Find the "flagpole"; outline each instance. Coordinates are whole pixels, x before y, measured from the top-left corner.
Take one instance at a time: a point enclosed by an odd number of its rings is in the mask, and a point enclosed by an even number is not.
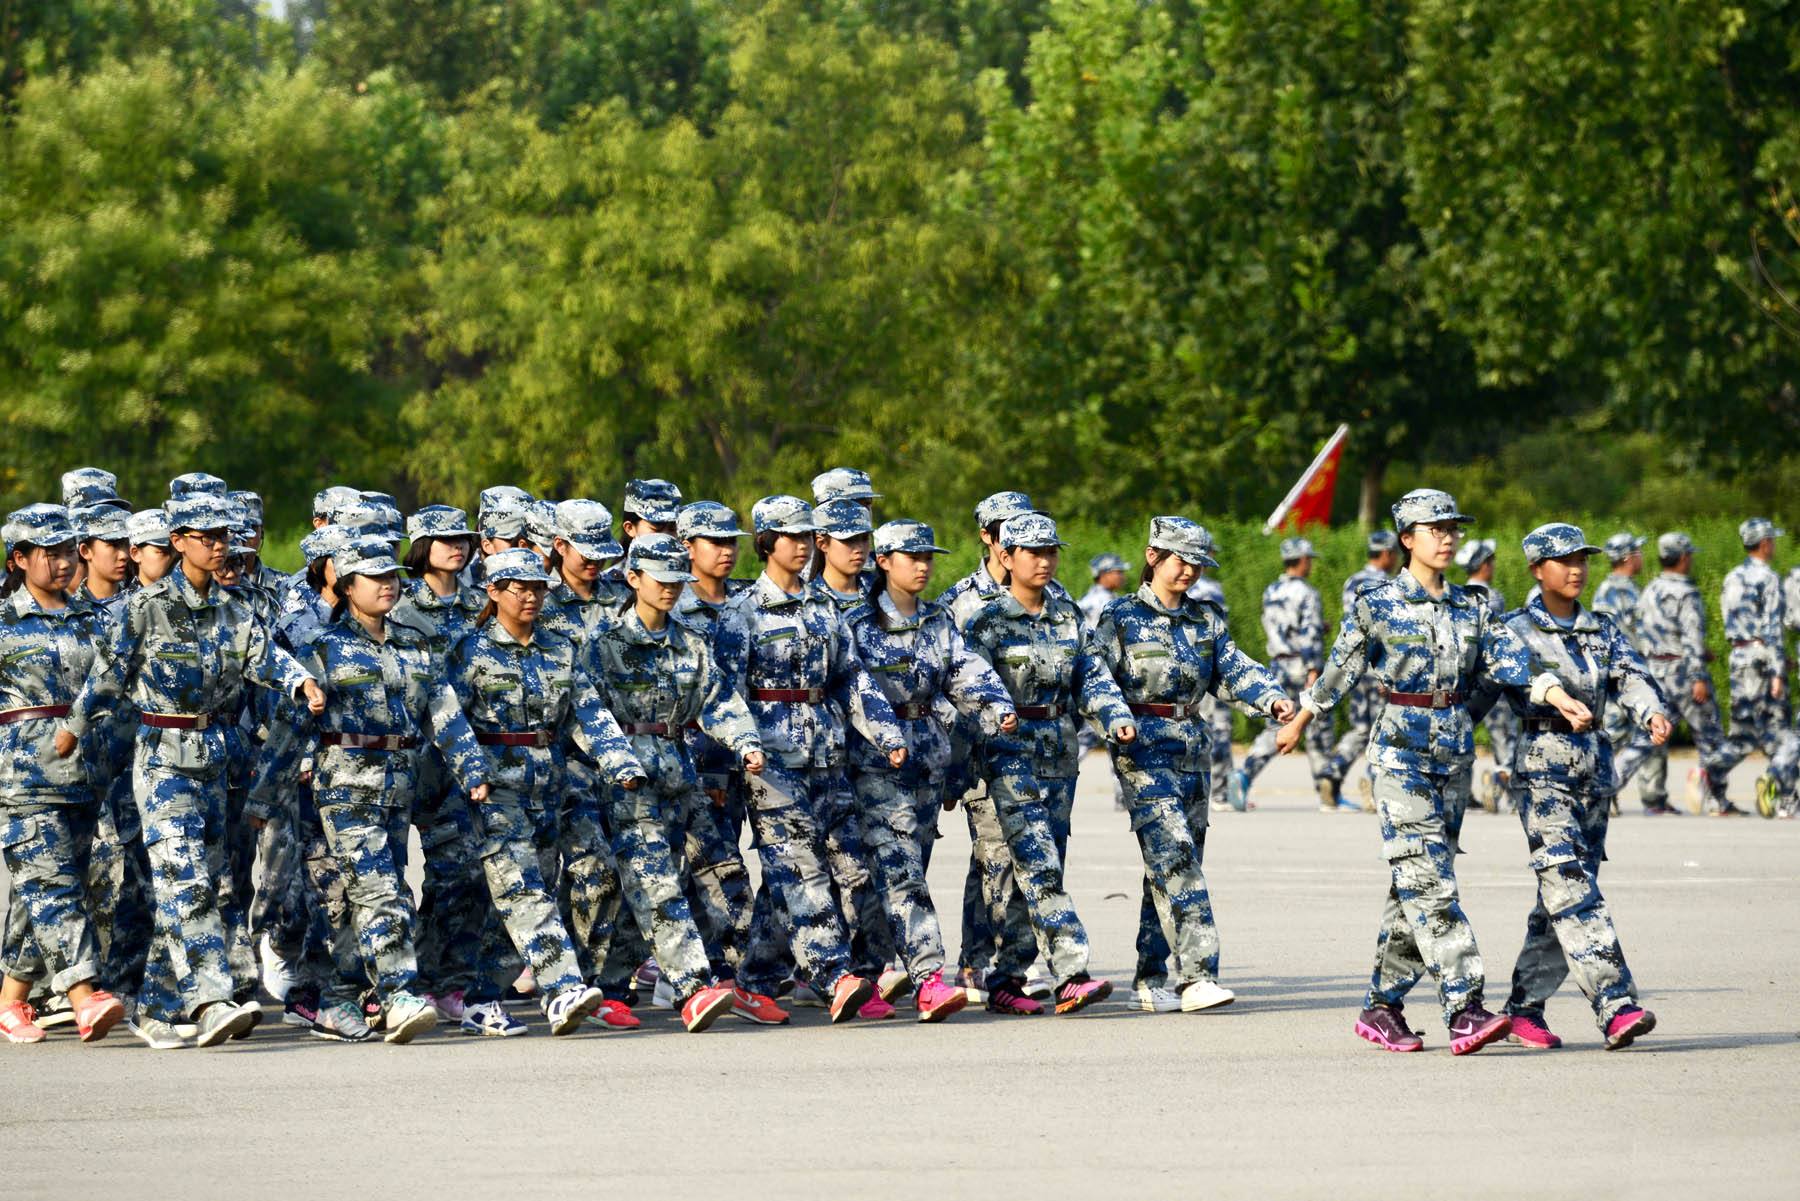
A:
[[[1348,424],[1340,424],[1265,523],[1263,530],[1265,536],[1273,532],[1280,524],[1294,503],[1325,461],[1347,434]]]

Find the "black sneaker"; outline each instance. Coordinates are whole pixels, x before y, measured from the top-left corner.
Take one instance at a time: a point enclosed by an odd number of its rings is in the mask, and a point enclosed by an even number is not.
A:
[[[1495,1015],[1485,1010],[1478,1002],[1468,1006],[1453,1016],[1449,1024],[1452,1055],[1462,1055],[1474,1053],[1490,1043],[1507,1036],[1511,1027],[1511,1018],[1505,1015]]]
[[[317,988],[310,986],[302,986],[291,989],[285,1002],[281,1020],[283,1024],[310,1030],[318,1020],[319,1004],[319,994]]]
[[[1358,1036],[1385,1050],[1393,1052],[1417,1052],[1424,1048],[1424,1040],[1409,1027],[1398,1008],[1375,1006],[1361,1012],[1354,1028]]]

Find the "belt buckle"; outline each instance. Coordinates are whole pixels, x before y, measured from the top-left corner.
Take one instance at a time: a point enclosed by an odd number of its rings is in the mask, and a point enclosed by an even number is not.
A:
[[[822,702],[823,698],[823,689],[816,687],[810,687],[805,690],[807,703],[817,704]]]
[[[207,713],[201,713],[193,716],[193,724],[192,729],[199,731],[203,731],[209,727],[211,720],[211,715]]]
[[[546,730],[539,730],[534,733],[534,745],[536,749],[547,749],[550,745],[550,733]]]
[[[1433,709],[1444,709],[1449,707],[1448,690],[1441,688],[1434,688],[1431,693],[1431,704]]]
[[[402,736],[390,734],[380,736],[378,740],[381,749],[388,751],[397,751],[401,749]]]

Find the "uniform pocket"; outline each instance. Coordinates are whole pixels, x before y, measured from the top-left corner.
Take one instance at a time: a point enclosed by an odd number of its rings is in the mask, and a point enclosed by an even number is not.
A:
[[[21,847],[36,840],[38,833],[40,820],[36,815],[7,813],[4,817],[0,817],[0,846],[10,853]]]
[[[152,813],[145,818],[143,826],[143,841],[147,848],[169,839],[176,838],[197,842],[204,838],[204,820],[201,814],[184,810],[178,810],[173,812]]]

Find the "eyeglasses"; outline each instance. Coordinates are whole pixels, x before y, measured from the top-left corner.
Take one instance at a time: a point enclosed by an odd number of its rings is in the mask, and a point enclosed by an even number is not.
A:
[[[229,530],[225,529],[207,530],[197,530],[187,529],[176,531],[179,536],[192,539],[208,545],[225,545],[229,543],[230,535]]]
[[[1414,533],[1429,533],[1437,542],[1452,542],[1458,539],[1462,533],[1461,527],[1454,525],[1443,526],[1431,525],[1414,526]]]

